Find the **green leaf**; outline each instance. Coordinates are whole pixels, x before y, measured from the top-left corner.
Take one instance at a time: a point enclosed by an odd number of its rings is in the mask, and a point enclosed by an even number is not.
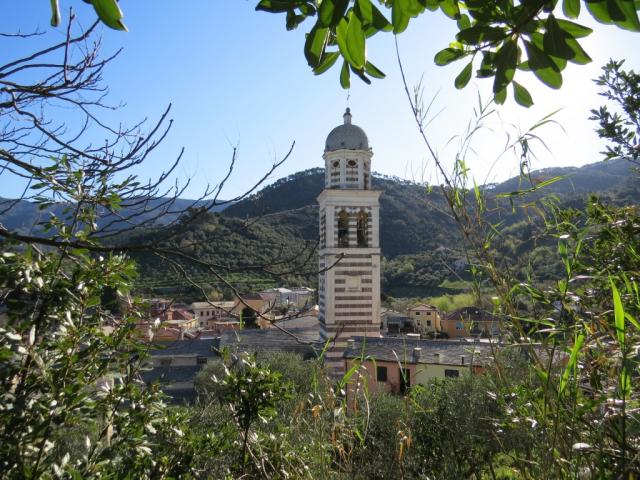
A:
[[[398,8],[408,16],[414,18],[424,12],[425,6],[418,0],[394,0],[394,7],[397,3]]]
[[[599,22],[607,24],[614,24],[621,28],[636,32],[640,32],[640,22],[637,15],[637,9],[634,0],[586,0],[587,8],[593,17]]]
[[[558,89],[562,86],[562,76],[559,69],[550,57],[543,51],[532,43],[526,40],[524,40],[525,47],[527,52],[528,60],[528,65],[534,73],[538,79],[551,88]]]
[[[466,55],[464,50],[449,48],[445,48],[437,53],[434,58],[436,65],[443,66],[448,64]]]
[[[385,78],[386,75],[373,64],[371,62],[367,61],[365,67],[365,69],[366,73],[375,78],[376,78],[380,79]]]
[[[575,18],[579,17],[581,0],[563,0],[563,7],[562,5],[564,15],[570,18]]]
[[[505,103],[507,94],[506,88],[502,88],[502,89],[494,93],[494,100],[497,104],[502,105]]]
[[[319,8],[318,17],[321,24],[326,27],[336,26],[341,19],[344,18],[345,13],[349,4],[349,0],[323,0]]]
[[[496,73],[493,88],[494,93],[505,89],[512,80],[515,72],[518,58],[518,47],[516,41],[511,39],[505,41],[501,47],[496,53],[494,64],[496,68]]]
[[[471,24],[468,15],[464,14],[463,13],[457,21],[457,25],[459,30],[463,30],[469,28],[470,28]]]
[[[589,35],[594,31],[590,28],[564,19],[556,19],[558,27],[571,36],[575,38],[581,38]]]
[[[612,292],[614,308],[614,320],[616,333],[618,341],[620,345],[621,350],[625,350],[625,320],[624,322],[625,314],[624,309],[619,292],[615,284],[611,278],[609,280]]]
[[[456,35],[456,39],[459,41],[469,45],[478,45],[482,43],[498,41],[504,39],[507,33],[503,29],[478,23],[477,24],[459,31]]]
[[[560,383],[560,394],[562,395],[567,385],[571,372],[575,370],[577,366],[577,361],[580,350],[584,341],[584,334],[580,334],[576,336],[573,347],[572,347],[569,360],[562,375]]]
[[[341,18],[336,27],[336,39],[340,52],[345,60],[349,63],[352,63],[352,61],[347,43],[348,22],[345,18]]]
[[[51,18],[50,22],[51,26],[55,27],[59,26],[61,17],[60,13],[59,4],[58,0],[50,0],[51,12]]]
[[[591,58],[579,44],[577,40],[571,38],[567,40],[567,45],[573,50],[574,56],[570,60],[571,62],[582,65],[589,63],[593,60]]]
[[[317,22],[308,34],[306,38],[304,49],[305,58],[306,58],[309,65],[316,68],[319,64],[324,52],[328,38],[329,32],[329,28],[321,26],[320,22]]]
[[[296,28],[301,22],[305,20],[305,16],[301,15],[297,15],[294,10],[288,10],[286,17],[286,30],[290,31]]]
[[[355,68],[359,69],[363,69],[366,62],[366,44],[365,35],[360,18],[352,12],[351,12],[347,29],[346,38],[346,44],[351,60],[349,63]]]
[[[531,96],[527,89],[516,81],[512,81],[514,97],[518,104],[527,108],[531,107],[533,105],[533,101]]]
[[[550,55],[564,59],[570,59],[574,57],[574,52],[567,44],[568,33],[560,29],[553,15],[549,15],[545,24],[545,32],[543,36],[543,47],[545,52]]]
[[[452,19],[460,19],[460,10],[459,5],[457,0],[441,0],[439,4],[440,8],[445,15]]]
[[[403,32],[407,27],[409,23],[410,19],[409,15],[405,14],[399,6],[399,2],[394,2],[392,9],[392,20],[393,30],[394,34],[398,34]]]
[[[336,62],[339,57],[339,52],[325,52],[320,63],[313,70],[314,75],[319,75],[325,72],[333,66]]]
[[[354,10],[356,14],[360,19],[364,25],[371,25],[373,22],[373,6],[370,0],[356,0],[356,2]]]
[[[352,72],[358,76],[361,80],[367,84],[371,84],[371,80],[366,76],[364,68],[360,69],[357,69],[351,66],[350,68]]]
[[[458,75],[455,79],[454,84],[456,89],[462,89],[467,85],[470,80],[472,72],[473,62],[469,62]]]
[[[388,20],[378,9],[373,3],[372,6],[372,11],[373,13],[372,24],[376,29],[380,31],[384,31],[388,32],[393,30],[393,26]]]
[[[350,87],[350,76],[349,67],[347,61],[345,60],[342,67],[340,75],[340,82],[343,89],[349,89]]]
[[[323,0],[319,7],[318,13],[318,17],[319,21],[323,26],[328,27],[332,25],[333,17],[335,10],[334,0]]]
[[[127,31],[127,26],[122,22],[123,14],[119,7],[117,0],[91,0],[93,7],[101,21],[110,28],[117,30]]]
[[[255,8],[255,10],[260,11],[265,11],[271,13],[283,13],[288,11],[295,7],[295,3],[290,0],[260,0],[260,1]]]

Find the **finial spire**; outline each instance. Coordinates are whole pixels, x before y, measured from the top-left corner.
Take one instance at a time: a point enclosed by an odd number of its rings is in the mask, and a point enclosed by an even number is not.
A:
[[[343,116],[344,120],[344,124],[351,124],[351,120],[352,116],[349,107],[347,107],[345,112]]]

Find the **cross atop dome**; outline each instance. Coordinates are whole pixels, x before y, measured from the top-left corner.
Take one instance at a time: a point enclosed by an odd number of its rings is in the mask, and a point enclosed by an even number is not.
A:
[[[351,119],[352,117],[349,106],[348,108],[347,106],[345,113],[343,115],[344,120],[344,124],[351,124]]]

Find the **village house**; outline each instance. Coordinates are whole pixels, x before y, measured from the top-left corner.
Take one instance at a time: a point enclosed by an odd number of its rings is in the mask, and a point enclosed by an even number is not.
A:
[[[214,301],[192,302],[191,307],[197,320],[199,328],[206,330],[220,330],[233,328],[237,328],[240,324],[241,315],[245,319],[256,319],[261,315],[268,313],[269,304],[260,294],[249,293],[241,296],[232,301]]]
[[[217,358],[218,340],[214,339],[191,339],[179,341],[163,341],[155,342],[150,350],[150,359],[141,372],[141,379],[147,384],[158,382],[164,392],[176,401],[188,400],[195,398],[195,378],[198,372],[209,362]]]
[[[212,302],[204,301],[202,302],[193,302],[190,306],[198,323],[198,327],[205,329],[212,328],[217,321],[232,320],[236,320],[234,312],[236,305],[236,301],[214,301]]]
[[[259,294],[269,305],[269,309],[286,307],[287,308],[305,309],[310,308],[315,304],[315,290],[307,287],[295,287],[291,289],[281,287],[262,290]]]
[[[148,315],[146,319],[141,321],[136,324],[136,329],[142,339],[159,341],[162,340],[178,340],[192,336],[193,332],[197,329],[198,323],[194,314],[187,306],[164,299],[149,299],[147,302],[149,306]]]
[[[441,331],[440,315],[436,306],[425,304],[418,304],[407,309],[407,316],[412,319],[416,328],[420,332],[437,332]]]
[[[450,338],[481,337],[486,338],[499,336],[500,332],[500,319],[491,313],[474,306],[471,306],[458,309],[445,315],[440,320],[442,332]]]
[[[381,329],[384,334],[393,335],[405,333],[415,333],[415,326],[413,320],[407,316],[399,312],[391,310],[386,310],[382,312],[381,319]]]
[[[349,381],[348,395],[352,398],[355,393],[366,387],[369,392],[384,391],[390,393],[404,394],[412,385],[426,385],[435,378],[456,378],[466,373],[475,374],[483,372],[493,357],[494,352],[498,346],[494,343],[469,340],[446,341],[422,340],[415,338],[375,338],[355,337],[348,340],[346,349],[343,356],[345,372],[350,370],[356,363],[362,365]]]

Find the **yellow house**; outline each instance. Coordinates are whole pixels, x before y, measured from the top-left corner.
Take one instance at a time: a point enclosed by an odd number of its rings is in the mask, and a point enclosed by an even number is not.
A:
[[[475,374],[482,373],[492,360],[497,344],[477,341],[458,341],[424,340],[413,338],[374,338],[356,337],[348,340],[347,348],[343,355],[346,372],[356,364],[361,365],[357,373],[352,376],[347,391],[347,397],[353,399],[356,392],[367,390],[371,393],[378,391],[403,394],[413,385],[428,385],[433,378],[456,378],[466,373]]]
[[[436,306],[425,304],[419,304],[413,306],[407,310],[408,317],[412,319],[417,329],[422,332],[433,331],[441,331],[440,316]]]

